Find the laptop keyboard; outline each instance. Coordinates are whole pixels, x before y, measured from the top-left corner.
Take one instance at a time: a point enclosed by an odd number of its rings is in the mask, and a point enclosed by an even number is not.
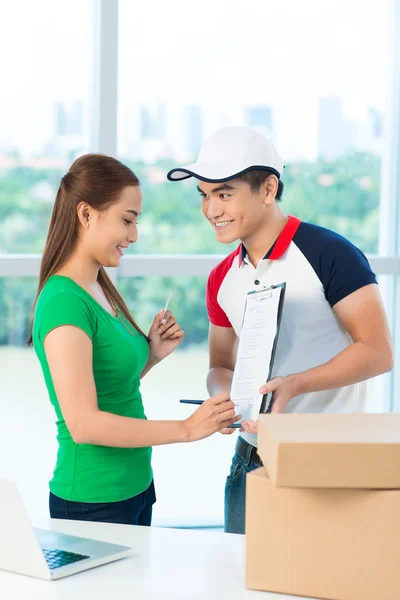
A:
[[[69,551],[59,550],[55,550],[41,549],[44,555],[47,563],[50,569],[51,570],[71,564],[80,561],[84,559],[90,558],[89,556],[75,553]]]

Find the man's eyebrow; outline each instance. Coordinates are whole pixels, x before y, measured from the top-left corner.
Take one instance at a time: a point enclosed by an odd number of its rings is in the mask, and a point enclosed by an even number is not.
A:
[[[233,190],[238,189],[234,186],[230,185],[226,183],[223,184],[213,189],[211,193],[214,193],[227,190]],[[198,184],[197,188],[198,192],[202,194],[206,195],[204,191],[203,192]]]
[[[141,213],[136,212],[138,211],[132,210],[127,210],[124,212],[127,212],[132,214],[137,217],[139,217]]]

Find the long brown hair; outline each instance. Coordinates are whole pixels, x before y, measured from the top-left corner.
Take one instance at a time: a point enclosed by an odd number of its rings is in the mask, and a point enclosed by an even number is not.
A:
[[[77,159],[61,180],[54,204],[40,270],[38,289],[33,308],[33,312],[39,296],[48,279],[53,275],[64,265],[75,249],[78,241],[80,225],[77,210],[80,203],[85,202],[98,211],[104,211],[117,200],[119,195],[126,186],[139,186],[139,181],[133,171],[116,159],[102,154],[87,154]],[[97,279],[111,305],[140,333],[145,335],[134,320],[126,304],[101,265]],[[33,323],[33,315],[27,344],[32,345]]]

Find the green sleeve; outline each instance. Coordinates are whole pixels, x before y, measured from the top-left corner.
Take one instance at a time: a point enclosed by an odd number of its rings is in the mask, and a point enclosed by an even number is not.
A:
[[[95,319],[88,305],[82,297],[70,291],[66,290],[56,294],[49,299],[41,308],[40,314],[35,317],[38,321],[35,325],[39,341],[43,343],[48,333],[58,327],[65,325],[71,325],[83,330],[92,340],[95,333],[96,324]]]

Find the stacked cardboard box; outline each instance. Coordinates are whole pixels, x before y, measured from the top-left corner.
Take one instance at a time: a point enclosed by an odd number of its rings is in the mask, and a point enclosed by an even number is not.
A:
[[[246,584],[248,588],[332,600],[400,600],[400,414],[284,414],[280,415],[262,415],[259,420],[258,451],[264,466],[247,476],[246,522]]]

